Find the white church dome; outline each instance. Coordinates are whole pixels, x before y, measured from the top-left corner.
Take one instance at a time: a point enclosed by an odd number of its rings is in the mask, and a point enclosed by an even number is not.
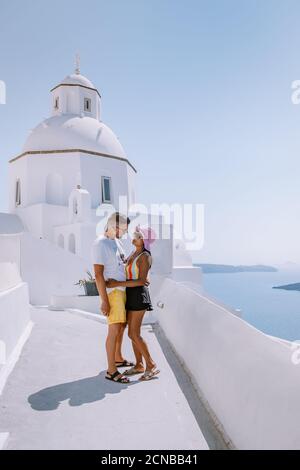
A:
[[[84,76],[80,74],[76,73],[72,74],[71,74],[65,77],[63,81],[60,82],[60,84],[62,84],[67,85],[65,84],[72,85],[79,85],[95,89],[95,87],[93,83],[88,79]]]
[[[121,144],[116,136],[110,128],[102,122],[90,117],[71,114],[61,114],[46,119],[30,132],[23,148],[23,152],[33,151],[79,149],[98,152],[120,157],[126,159],[126,154]]]

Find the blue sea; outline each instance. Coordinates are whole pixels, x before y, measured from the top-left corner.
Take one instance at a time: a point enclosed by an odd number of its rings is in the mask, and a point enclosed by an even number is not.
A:
[[[268,334],[289,340],[300,340],[300,291],[289,291],[278,289],[272,289],[272,286],[281,285],[300,282],[300,271],[280,270],[276,272],[264,272],[216,273],[203,274],[203,278],[204,290],[210,295],[218,299],[223,303],[233,308],[242,310],[242,318],[260,330]]]

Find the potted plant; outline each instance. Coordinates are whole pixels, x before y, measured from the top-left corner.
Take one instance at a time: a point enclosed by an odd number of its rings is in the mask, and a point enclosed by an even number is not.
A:
[[[84,288],[85,294],[87,296],[97,296],[99,295],[98,292],[95,279],[90,272],[91,271],[86,271],[88,278],[86,279],[81,279],[74,285],[78,285]]]

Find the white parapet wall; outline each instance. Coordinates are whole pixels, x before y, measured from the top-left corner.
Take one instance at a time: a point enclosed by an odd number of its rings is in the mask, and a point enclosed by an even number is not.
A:
[[[291,344],[279,341],[264,334],[233,314],[223,306],[185,286],[170,279],[157,278],[152,281],[152,293],[154,304],[160,306],[156,312],[160,324],[170,342],[192,377],[201,394],[219,423],[235,447],[239,449],[300,449],[300,365],[295,358],[295,351]]]
[[[190,282],[200,286],[202,285],[202,272],[201,268],[194,266],[174,266],[172,270],[172,272],[171,276],[174,281],[179,282]]]
[[[21,233],[17,233],[15,234],[0,234],[0,262],[5,263],[15,263],[20,270],[20,241]],[[7,272],[8,267],[6,267],[5,274],[2,275],[2,288],[4,289],[5,276],[8,275],[8,270]],[[14,286],[16,283],[14,280]],[[4,274],[4,267],[3,272]]]
[[[50,301],[50,308],[54,310],[75,309],[91,313],[98,314],[100,313],[100,300],[99,296],[75,295],[52,295]]]
[[[0,395],[4,386],[8,376],[17,360],[23,345],[30,333],[32,326],[30,319],[30,310],[28,288],[27,284],[21,280],[17,263],[5,262],[0,262]]]

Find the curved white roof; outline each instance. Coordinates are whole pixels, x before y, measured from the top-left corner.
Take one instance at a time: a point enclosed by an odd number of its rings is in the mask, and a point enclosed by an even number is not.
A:
[[[94,84],[88,79],[84,76],[83,75],[74,73],[67,76],[59,83],[62,84],[72,84],[84,86],[92,88],[95,88]]]
[[[23,148],[23,152],[49,150],[81,149],[89,151],[94,151],[124,158],[126,158],[125,152],[121,144],[116,136],[110,128],[102,122],[96,119],[85,116],[83,117],[71,114],[65,114],[50,117],[39,124],[36,128],[32,130],[27,139]]]
[[[0,215],[0,234],[13,234],[20,233],[24,231],[24,227],[22,222],[18,215],[14,214],[1,212]]]

